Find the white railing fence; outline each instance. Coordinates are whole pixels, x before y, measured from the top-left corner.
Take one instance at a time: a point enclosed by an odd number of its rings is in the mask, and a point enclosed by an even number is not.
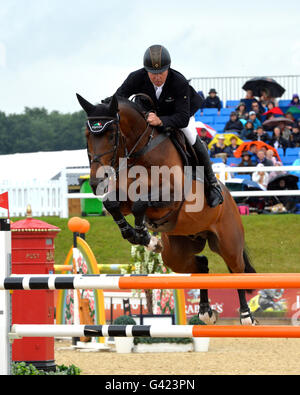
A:
[[[246,81],[257,76],[234,76],[230,77],[200,77],[191,78],[190,84],[198,91],[202,91],[205,97],[207,96],[210,89],[214,87],[217,91],[220,98],[223,102],[223,105],[225,108],[227,100],[239,100],[245,97],[245,92],[242,87]],[[300,93],[300,75],[281,75],[277,76],[266,76],[274,79],[282,86],[286,89],[284,95],[278,100],[286,100],[291,99],[294,93]]]
[[[9,194],[10,217],[25,217],[27,205],[31,205],[33,216],[37,217],[42,216],[58,216],[62,218],[69,218],[68,203],[68,199],[96,199],[92,193],[68,193],[67,174],[88,174],[89,168],[82,168],[63,169],[60,179],[55,181],[36,181],[20,183],[16,183],[8,181],[0,184],[0,194],[7,191]],[[288,190],[266,191],[239,191],[231,192],[232,197],[269,196],[300,196],[300,190]],[[233,173],[241,173],[240,178],[242,178],[242,173],[251,173],[258,171],[258,167],[228,167],[224,166],[214,166],[214,170],[222,182],[230,181],[228,174]],[[300,166],[276,166],[272,167],[264,167],[262,171],[271,172],[300,172]],[[7,211],[0,208],[0,217],[6,217]]]

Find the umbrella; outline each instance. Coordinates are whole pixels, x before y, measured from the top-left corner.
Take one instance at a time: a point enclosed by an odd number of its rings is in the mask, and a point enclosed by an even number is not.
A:
[[[284,116],[284,114],[280,108],[278,107],[274,107],[274,108],[262,114],[264,116],[271,114],[277,115],[281,115]],[[300,110],[299,111],[300,113]]]
[[[287,111],[287,113],[298,114],[300,114],[300,108],[297,106],[294,106],[290,107]]]
[[[270,181],[267,188],[269,190],[279,190],[283,189],[294,190],[298,190],[298,186],[297,184],[299,179],[297,176],[289,174],[285,174],[277,176]],[[280,186],[280,181],[281,181],[284,180],[285,182],[285,187]]]
[[[217,133],[217,131],[210,126],[200,121],[196,121],[196,128],[199,135],[201,129],[205,129],[207,132],[208,137],[214,137]]]
[[[243,139],[242,141],[237,135],[230,133],[226,133],[228,134],[216,134],[211,142],[208,145],[209,150],[211,148],[213,144],[217,143],[218,137],[222,136],[225,138],[224,143],[225,145],[229,146],[231,143],[231,138],[233,137],[237,139],[237,144],[239,145],[243,143]]]
[[[287,118],[283,117],[275,117],[273,118],[263,122],[264,127],[265,126],[270,126],[268,127],[272,128],[279,125],[280,122],[284,122],[289,124],[293,124],[295,122]]]
[[[268,144],[262,141],[249,141],[251,142],[246,142],[242,143],[234,153],[234,156],[238,158],[242,156],[243,151],[249,151],[251,146],[253,145],[253,144],[257,146],[258,149],[264,147],[268,150],[272,150],[275,154],[279,161],[280,160],[281,161],[280,157],[276,149]]]
[[[272,78],[264,77],[257,77],[249,80],[244,84],[242,88],[245,90],[250,90],[252,91],[254,96],[261,96],[261,92],[263,89],[267,89],[270,93],[269,92],[270,97],[276,98],[277,97],[281,97],[285,91],[285,89],[273,79]]]

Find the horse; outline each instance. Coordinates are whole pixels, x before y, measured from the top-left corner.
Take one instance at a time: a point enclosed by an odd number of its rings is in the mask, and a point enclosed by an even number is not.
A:
[[[109,104],[92,104],[77,93],[77,99],[87,115],[87,126],[85,132],[90,168],[90,184],[95,195],[99,195],[99,185],[104,185],[104,206],[111,215],[119,228],[123,238],[134,244],[141,244],[153,251],[161,253],[164,264],[177,273],[209,273],[207,256],[199,255],[207,243],[212,251],[222,257],[231,273],[255,273],[245,245],[244,230],[237,206],[227,188],[221,183],[224,202],[219,206],[212,208],[208,206],[203,189],[197,191],[197,186],[203,185],[203,180],[193,179],[187,196],[192,196],[190,199],[177,195],[178,190],[182,190],[185,174],[183,157],[170,139],[169,134],[149,125],[146,120],[145,114],[137,104],[114,95]],[[168,182],[170,192],[169,199],[165,199],[162,193],[165,181],[160,177],[153,196],[149,191],[149,185],[154,185],[150,175],[153,168],[177,169]],[[217,313],[211,309],[208,297],[208,290],[202,289],[200,295],[199,318],[208,324],[214,324],[217,320]],[[256,321],[249,309],[246,298],[246,290],[238,289],[240,324],[245,325],[255,325]],[[199,196],[201,201],[200,208],[196,210],[187,209]],[[129,225],[125,217],[131,213],[134,217],[134,226]],[[129,172],[137,167],[142,169],[138,178],[136,170],[129,178]],[[154,234],[150,234],[149,230],[161,233],[161,240]],[[131,188],[135,193],[128,194]],[[125,157],[127,163],[122,164]],[[147,193],[147,199],[142,198]],[[139,192],[143,190],[144,195]]]

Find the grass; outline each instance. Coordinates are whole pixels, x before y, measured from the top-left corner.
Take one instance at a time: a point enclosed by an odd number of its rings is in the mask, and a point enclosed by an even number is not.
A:
[[[300,272],[300,216],[290,214],[282,215],[259,215],[243,216],[242,218],[245,229],[246,241],[252,259],[253,265],[258,272]],[[98,263],[126,263],[130,262],[130,245],[127,241],[123,240],[117,227],[110,216],[105,217],[88,217],[91,227],[90,231],[87,233],[86,240],[91,247],[97,259]],[[43,217],[39,219],[59,227],[61,231],[55,240],[55,260],[57,264],[63,264],[67,254],[72,245],[72,235],[68,228],[67,224],[68,220],[55,217]],[[206,247],[203,253],[208,257],[210,264],[210,272],[217,273],[227,272],[226,266],[220,257],[213,253]],[[20,220],[20,218],[16,218],[12,221]],[[132,217],[130,221],[132,224]]]

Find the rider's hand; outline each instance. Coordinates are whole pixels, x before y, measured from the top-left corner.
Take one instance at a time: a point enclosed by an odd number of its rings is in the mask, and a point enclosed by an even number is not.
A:
[[[148,114],[147,121],[151,126],[162,126],[162,122],[161,120],[155,113],[151,112]]]

